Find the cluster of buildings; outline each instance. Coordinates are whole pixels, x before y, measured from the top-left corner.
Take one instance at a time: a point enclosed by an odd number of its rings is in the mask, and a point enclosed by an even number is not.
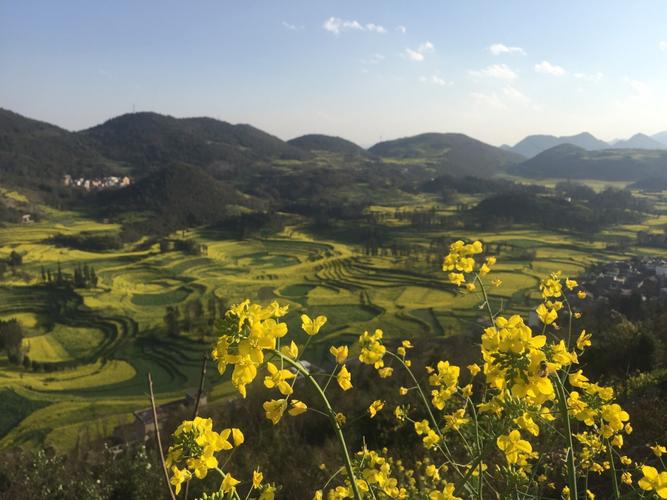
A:
[[[600,300],[615,296],[624,296],[628,297],[638,292],[643,300],[661,298],[667,298],[667,259],[660,257],[635,257],[625,261],[616,261],[595,266],[581,281],[587,292]]]
[[[105,177],[88,179],[83,177],[75,178],[68,174],[63,177],[63,184],[67,187],[72,187],[81,188],[87,190],[101,190],[121,188],[129,186],[132,181],[128,176],[118,177],[120,176],[109,176]]]

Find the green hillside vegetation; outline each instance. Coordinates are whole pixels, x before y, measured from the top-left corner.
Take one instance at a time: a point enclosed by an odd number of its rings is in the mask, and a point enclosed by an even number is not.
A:
[[[30,186],[48,190],[53,183],[59,182],[65,174],[94,176],[99,175],[110,175],[121,173],[125,170],[117,163],[106,158],[82,137],[52,125],[27,118],[7,110],[0,108],[0,170],[4,184],[11,183],[22,186]]]
[[[428,165],[433,173],[439,174],[484,176],[493,175],[501,171],[503,167],[519,162],[524,158],[520,155],[494,147],[462,134],[448,133],[426,133],[415,136],[381,142],[368,149],[369,153],[383,158],[408,164],[412,163]]]
[[[610,149],[599,151],[588,151],[572,145],[564,144],[550,149],[520,164],[509,168],[509,173],[535,179],[552,178],[557,171],[560,178],[571,179],[597,179],[611,181],[634,181],[650,177],[659,177],[663,178],[667,176],[667,151],[661,150],[632,150]]]
[[[180,162],[200,166],[209,166],[216,163],[247,165],[255,161],[268,158],[301,159],[307,157],[304,152],[285,143],[279,139],[248,125],[235,125],[209,118],[194,118],[180,119],[155,113],[143,112],[119,116],[95,127],[82,131],[78,135],[89,140],[105,156],[132,166],[136,176],[169,165]]]
[[[320,134],[308,134],[286,141],[291,145],[307,151],[316,152],[316,151],[333,153],[343,155],[367,155],[366,150],[354,143],[345,139],[338,137]]]

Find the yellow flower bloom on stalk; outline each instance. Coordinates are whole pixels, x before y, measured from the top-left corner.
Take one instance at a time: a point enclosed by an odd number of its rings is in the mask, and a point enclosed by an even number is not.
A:
[[[469,371],[473,377],[480,373],[481,369],[476,363],[472,363],[474,364],[471,364],[466,367]]]
[[[263,408],[265,412],[267,418],[271,420],[275,426],[281,419],[287,407],[287,399],[280,399],[278,400],[273,400],[267,401],[263,403]]]
[[[498,279],[495,279],[491,281],[491,283],[494,287],[499,288],[502,284],[502,280]]]
[[[626,471],[621,474],[621,480],[624,484],[628,485],[632,485],[632,477],[631,473]]]
[[[281,353],[285,356],[291,359],[297,359],[299,354],[298,346],[296,345],[294,341],[291,341],[289,346],[282,346],[280,350]]]
[[[443,489],[440,491],[432,491],[429,495],[429,500],[463,500],[462,498],[455,495],[455,485],[451,483],[445,482]]]
[[[592,345],[591,340],[592,335],[585,332],[587,331],[583,330],[582,330],[576,342],[577,349],[582,350]]]
[[[465,409],[458,409],[453,413],[449,415],[444,415],[445,425],[445,431],[450,430],[458,430],[462,426],[468,423],[470,419],[465,417]]]
[[[348,346],[345,345],[337,347],[331,346],[329,350],[330,354],[335,358],[337,364],[344,364],[348,356],[349,350]]]
[[[176,466],[171,466],[172,474],[170,482],[174,487],[176,496],[180,493],[181,487],[183,482],[187,482],[192,478],[192,474],[186,469],[180,469]]]
[[[302,313],[301,318],[302,324],[301,326],[303,330],[307,335],[312,336],[318,334],[322,326],[327,322],[327,318],[321,315],[316,317],[315,319],[311,319],[308,315]]]
[[[291,400],[291,407],[288,411],[289,416],[297,416],[307,411],[307,405],[301,401],[297,400],[293,399],[295,400]]]
[[[577,296],[578,298],[583,300],[584,299],[588,296],[587,295],[585,291],[580,290],[580,291],[577,292]]]
[[[235,490],[236,485],[241,482],[234,478],[227,472],[224,476],[220,489],[224,493],[229,493]]]
[[[552,323],[557,320],[558,314],[556,310],[547,308],[543,303],[537,307],[535,311],[538,317],[543,324],[548,325]]]
[[[393,368],[391,367],[384,367],[377,370],[380,377],[381,378],[386,378],[390,377],[393,373]]]
[[[478,272],[481,277],[485,276],[487,274],[491,271],[490,267],[485,263],[481,265],[479,270]]]
[[[464,274],[460,273],[453,273],[453,272],[448,274],[448,279],[451,283],[457,285],[455,286],[460,286],[464,284],[465,282],[465,278]]]
[[[254,470],[253,473],[252,484],[252,488],[255,489],[259,489],[261,486],[263,479],[263,474],[258,470]]]
[[[384,365],[383,359],[386,349],[380,342],[383,336],[383,331],[377,328],[371,336],[366,330],[359,338],[359,342],[361,350],[358,360],[365,364],[372,365],[377,369],[382,368]]]
[[[293,391],[291,385],[286,381],[290,379],[295,378],[295,374],[288,370],[284,369],[280,370],[271,362],[267,362],[266,366],[269,376],[265,377],[264,382],[265,387],[270,388],[277,388],[281,394],[286,396],[292,394]]]
[[[654,491],[659,497],[664,499],[667,498],[667,471],[659,472],[653,467],[644,465],[641,469],[643,476],[637,483],[640,488],[646,491]]]
[[[540,431],[539,427],[528,413],[524,413],[519,417],[515,418],[514,421],[519,427],[519,428],[528,432],[534,436],[538,436]]]
[[[570,291],[577,287],[578,285],[577,281],[566,278],[565,282],[566,286]]]
[[[659,458],[663,456],[662,455],[667,453],[667,448],[664,446],[656,443],[654,446],[650,446],[650,448],[654,455]]]
[[[559,272],[552,273],[548,276],[542,280],[539,287],[543,297],[545,299],[561,297],[562,293],[561,274],[560,270]]]
[[[372,402],[368,409],[369,415],[370,413],[370,418],[374,418],[380,410],[381,411],[384,407],[384,402],[380,400],[374,400],[376,401]]]
[[[345,365],[343,365],[340,370],[336,377],[338,384],[343,391],[346,391],[352,388],[353,386],[351,382],[351,375]]]
[[[504,452],[508,464],[512,465],[525,463],[526,459],[532,457],[532,445],[527,441],[522,439],[519,430],[513,430],[507,435],[501,435],[497,438],[496,443],[499,449]]]

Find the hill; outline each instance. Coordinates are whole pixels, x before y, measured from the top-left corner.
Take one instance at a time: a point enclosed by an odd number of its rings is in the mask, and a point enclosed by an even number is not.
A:
[[[662,150],[639,150],[610,149],[599,151],[587,151],[582,148],[567,144],[563,144],[550,149],[518,165],[512,167],[508,170],[514,174],[531,178],[595,179],[613,181],[634,181],[651,177],[667,178],[667,151]]]
[[[287,141],[288,144],[306,151],[321,151],[345,155],[363,155],[367,154],[366,150],[351,141],[339,137],[320,134],[308,134]]]
[[[4,109],[0,109],[0,173],[5,182],[21,186],[44,187],[59,184],[64,174],[93,176],[103,174],[122,173],[120,165],[104,157],[82,137],[53,125],[28,118]]]
[[[452,133],[427,133],[419,135],[381,142],[368,149],[369,153],[383,158],[410,164],[427,164],[431,166],[435,174],[447,174],[459,176],[469,175],[474,176],[480,176],[493,175],[503,168],[521,161],[523,157],[513,152],[508,152],[462,134]]]
[[[230,207],[250,204],[249,200],[232,187],[216,180],[200,168],[184,165],[174,165],[154,172],[133,185],[123,189],[99,193],[97,199],[100,207],[111,207],[104,211],[104,215],[117,216],[130,213],[139,215],[138,219],[144,219],[138,224],[147,232],[153,233],[217,222],[229,214]]]
[[[598,139],[588,132],[584,132],[579,134],[571,136],[535,135],[528,136],[515,145],[511,150],[528,158],[531,158],[549,149],[562,144],[571,144],[591,151],[609,148],[609,144]]]
[[[191,118],[181,119],[149,112],[122,115],[111,119],[98,126],[79,132],[80,136],[87,138],[105,156],[132,166],[136,175],[149,171],[153,171],[170,164],[185,163],[200,166],[209,166],[217,162],[225,164],[246,165],[259,160],[272,158],[295,159],[302,159],[307,156],[304,152],[267,133],[248,125],[235,125],[209,118]]]
[[[667,131],[663,131],[655,134],[651,136],[652,139],[666,146],[667,146]]]
[[[645,149],[649,150],[660,149],[667,149],[667,145],[664,144],[653,138],[641,133],[639,133],[626,140],[620,140],[614,143],[613,147],[616,149]]]

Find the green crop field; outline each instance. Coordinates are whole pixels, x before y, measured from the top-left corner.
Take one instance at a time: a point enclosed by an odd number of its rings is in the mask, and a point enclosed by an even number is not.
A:
[[[375,205],[370,210],[383,216],[383,223],[397,241],[421,250],[412,255],[366,255],[363,248],[334,238],[317,238],[297,223],[268,239],[231,240],[210,229],[192,229],[185,235],[208,247],[207,255],[194,256],[173,250],[161,254],[158,244],[147,248],[127,247],[116,251],[94,252],[53,246],[48,239],[57,234],[75,235],[84,231],[117,231],[119,226],[91,221],[75,213],[44,209],[45,218],[36,224],[0,226],[0,257],[4,258],[14,250],[24,255],[20,273],[6,272],[0,282],[0,320],[16,319],[24,326],[26,352],[35,367],[12,366],[4,353],[0,355],[0,396],[5,403],[0,408],[0,447],[22,444],[49,445],[65,450],[83,437],[111,434],[114,426],[131,421],[131,411],[146,407],[146,375],[151,372],[160,401],[176,400],[197,384],[201,360],[213,340],[209,327],[182,333],[179,339],[167,336],[163,319],[168,306],[183,308],[196,299],[205,307],[212,296],[230,304],[248,298],[261,301],[277,300],[291,306],[287,321],[296,343],[303,344],[306,336],[299,332],[299,313],[326,314],[330,319],[314,346],[335,337],[349,343],[362,331],[381,327],[389,338],[454,335],[463,328],[477,327],[479,293],[464,293],[449,284],[440,268],[439,257],[428,254],[429,244],[443,238],[477,239],[503,245],[492,277],[502,280],[502,287],[489,289],[493,300],[502,300],[506,310],[526,311],[530,306],[527,300],[543,275],[556,269],[575,277],[593,263],[643,254],[667,254],[664,250],[629,246],[624,251],[609,246],[616,238],[642,231],[659,231],[667,222],[667,204],[661,195],[650,196],[666,213],[646,217],[642,223],[615,227],[587,237],[526,226],[500,232],[474,232],[459,230],[416,230],[394,216],[395,211],[433,208],[440,213],[452,215],[454,208],[422,194],[410,205],[395,204]],[[94,267],[99,279],[97,287],[66,292],[44,286],[41,281],[42,266],[52,271],[59,265],[68,274],[81,262]],[[230,395],[230,383],[210,374],[210,400],[215,404]],[[469,195],[467,204],[478,200]]]

